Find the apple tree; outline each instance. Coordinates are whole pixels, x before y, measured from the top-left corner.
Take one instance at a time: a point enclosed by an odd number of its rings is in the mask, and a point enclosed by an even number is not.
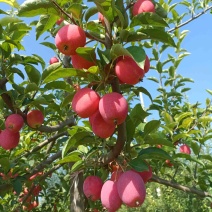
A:
[[[181,27],[188,26],[190,22],[211,10],[212,6],[210,0],[173,2],[175,1],[127,0],[27,0],[23,2],[0,0],[0,4],[10,6],[10,11],[0,10],[0,108],[1,112],[0,127],[0,211],[111,211],[152,211],[156,209],[186,211],[208,211],[212,200],[212,176],[211,137],[212,108],[210,98],[206,98],[205,107],[199,103],[191,104],[186,96],[192,79],[178,74],[178,68],[183,60],[189,53],[181,46],[188,32]],[[28,48],[44,49],[46,54],[54,53],[56,55],[47,61],[37,53],[28,54]],[[148,86],[144,86],[145,82],[156,84],[156,96],[152,96],[153,90]],[[23,44],[28,34],[33,35],[30,47]],[[151,103],[145,108],[141,100],[144,94]],[[172,203],[170,196],[184,204]],[[208,95],[212,95],[212,90],[207,89]],[[196,207],[191,208],[191,201]]]

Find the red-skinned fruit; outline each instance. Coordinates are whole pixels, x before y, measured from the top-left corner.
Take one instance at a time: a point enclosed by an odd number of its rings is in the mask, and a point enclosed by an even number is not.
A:
[[[5,122],[5,127],[11,131],[13,132],[17,132],[20,131],[24,124],[24,120],[21,115],[17,114],[12,114],[8,116]]]
[[[71,56],[72,62],[73,67],[77,69],[88,69],[92,66],[95,66],[95,62],[93,61],[86,60],[86,59],[77,54]]]
[[[191,154],[191,150],[189,146],[186,144],[184,144],[180,146],[180,152],[183,153],[191,155],[189,154]]]
[[[103,184],[101,192],[101,200],[102,204],[108,211],[113,212],[117,211],[121,206],[122,202],[122,201],[119,196],[117,188],[117,183],[113,181],[109,180],[108,180]]]
[[[150,67],[150,61],[147,55],[146,56],[146,57],[144,65],[144,72],[147,73],[149,71]]]
[[[89,88],[83,88],[79,90],[78,90],[74,96],[72,102],[72,107],[73,111],[77,113],[81,118],[87,118],[94,114],[98,109],[100,98],[100,96],[93,90]]]
[[[34,196],[38,196],[40,192],[41,190],[42,192],[42,187],[40,185],[36,185],[33,190],[32,193]]]
[[[86,42],[86,36],[84,31],[83,30],[83,29],[76,25],[70,24],[63,26],[57,33],[55,37],[55,42],[56,46],[60,52],[68,56],[76,54],[76,50],[78,47],[82,47],[85,46]]]
[[[49,65],[59,62],[59,59],[56,57],[52,57],[49,62],[51,64]]]
[[[172,167],[174,165],[170,162],[171,161],[167,159],[165,162],[167,166]]]
[[[102,13],[99,12],[98,14],[98,18],[99,22],[101,22],[103,26],[105,26],[104,17],[102,14]]]
[[[146,196],[146,189],[143,180],[139,174],[131,170],[124,172],[119,178],[117,182],[117,187],[118,193],[121,199],[127,206],[132,207],[138,207],[143,204],[144,201]]]
[[[20,138],[20,133],[18,132],[13,132],[8,129],[4,129],[0,134],[0,146],[6,150],[9,150],[14,148],[18,145]]]
[[[114,123],[118,125],[124,122],[127,116],[128,110],[128,104],[126,100],[121,94],[114,92],[106,94],[100,99],[99,104],[99,111],[104,120],[109,123],[112,124]]]
[[[119,80],[123,83],[130,84],[130,85],[134,85],[138,83],[144,77],[144,73],[145,73],[143,69],[139,67],[137,63],[134,60],[134,59],[128,56],[123,56],[118,58],[115,67],[115,72]]]
[[[65,20],[62,18],[63,17],[59,18],[56,22],[57,25],[59,25]]]
[[[148,165],[149,169],[150,170],[144,171],[140,171],[142,172],[134,171],[136,172],[141,176],[145,184],[152,178],[152,167],[151,169],[150,165]]]
[[[32,128],[37,128],[41,126],[44,121],[44,117],[43,113],[39,110],[32,110],[28,112],[27,115],[27,121],[28,125]]]
[[[93,201],[95,201],[99,199],[100,199],[101,190],[103,185],[103,182],[101,178],[97,176],[88,176],[85,180],[83,184],[83,191],[86,197]]]
[[[101,138],[106,138],[111,137],[115,130],[115,126],[116,127],[114,123],[112,124],[107,123],[102,117],[100,113],[99,112],[98,110],[96,113],[91,116],[95,116],[89,119],[93,120],[92,121],[92,125],[91,123],[92,130],[95,135],[100,137]]]
[[[155,7],[152,1],[150,0],[138,0],[133,6],[133,8],[132,12],[133,16],[135,16],[141,13],[146,12],[155,12]]]

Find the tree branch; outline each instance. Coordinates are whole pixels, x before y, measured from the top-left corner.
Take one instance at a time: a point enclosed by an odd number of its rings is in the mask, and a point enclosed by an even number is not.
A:
[[[59,125],[53,126],[46,126],[42,125],[38,128],[35,129],[41,132],[46,132],[50,133],[58,131],[67,125],[72,126],[76,125],[75,124],[75,120],[74,117],[72,117],[68,119],[63,122],[62,121]]]
[[[205,10],[194,16],[188,20],[169,30],[168,31],[169,33],[175,31],[175,30],[180,28],[181,27],[186,25],[192,21],[196,19],[207,12],[208,11],[212,9],[212,6],[209,7],[205,9]]]
[[[161,184],[172,187],[179,190],[186,192],[195,194],[201,197],[212,197],[212,195],[207,192],[202,191],[194,188],[185,186],[172,182],[165,180],[154,175],[153,176],[151,179],[151,181],[156,182],[160,184]]]

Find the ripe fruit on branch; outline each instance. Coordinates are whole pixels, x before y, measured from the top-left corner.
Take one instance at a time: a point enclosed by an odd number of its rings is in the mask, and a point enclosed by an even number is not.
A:
[[[90,119],[91,121],[90,123],[93,131],[95,135],[99,136],[101,138],[107,138],[109,137],[114,133],[115,129],[115,124],[110,124],[106,122],[105,121],[102,117],[100,113],[99,112],[98,110],[96,113],[94,113]]]
[[[59,25],[65,20],[62,18],[63,17],[59,18],[56,22],[57,25]]]
[[[11,131],[14,132],[18,132],[23,126],[24,125],[24,121],[21,115],[17,114],[12,114],[8,116],[5,122],[5,127]]]
[[[101,191],[103,184],[103,182],[101,178],[97,176],[88,176],[85,180],[83,184],[83,191],[86,197],[92,200],[92,201],[96,201],[96,200],[100,199]]]
[[[8,129],[4,129],[0,134],[0,146],[6,150],[9,150],[16,147],[18,145],[20,138],[20,133],[18,132],[13,132]]]
[[[112,124],[114,123],[118,125],[124,122],[127,116],[128,110],[128,104],[126,100],[121,94],[114,92],[106,94],[100,99],[99,104],[99,111],[101,115],[105,121]]]
[[[100,98],[100,96],[93,90],[89,88],[83,88],[79,90],[78,90],[74,96],[72,102],[72,109],[82,118],[87,118],[94,114],[98,109]]]
[[[84,31],[83,30],[83,29],[76,25],[70,24],[63,26],[57,33],[55,37],[55,42],[56,46],[60,52],[68,56],[76,54],[76,50],[78,47],[82,47],[85,46],[86,40],[86,36]]]
[[[113,181],[109,180],[108,180],[103,184],[101,192],[101,201],[103,206],[108,209],[108,211],[114,212],[118,210],[121,207],[122,201],[119,196],[117,188],[117,183]]]
[[[150,165],[148,165],[149,169],[150,170],[138,172],[136,170],[136,174],[137,172],[142,178],[145,184],[149,181],[147,180],[150,180],[152,177],[152,167],[151,169]]]
[[[130,85],[134,85],[138,83],[144,76],[144,70],[138,66],[138,65],[134,60],[134,59],[128,56],[121,56],[123,57],[119,57],[116,63],[115,68],[115,72],[119,80],[123,83],[130,84]]]
[[[32,128],[37,128],[41,126],[44,121],[44,117],[43,113],[39,110],[32,110],[28,112],[27,115],[27,121],[28,125]]]
[[[137,1],[133,6],[133,11],[132,9],[133,16],[135,16],[141,13],[146,12],[155,12],[155,7],[152,1],[150,0],[137,0]]]
[[[77,54],[71,56],[72,62],[73,67],[77,69],[89,69],[90,67],[95,65],[95,62],[93,61],[89,61]]]
[[[143,204],[144,201],[146,196],[146,189],[143,180],[139,174],[131,170],[124,172],[119,178],[117,182],[117,185],[118,193],[121,199],[127,206],[132,207],[137,207]]]
[[[146,56],[146,57],[144,65],[144,72],[147,73],[149,71],[150,67],[150,61],[147,55]]]
[[[104,27],[105,24],[104,19],[104,15],[103,17],[102,13],[98,12],[98,18],[99,22],[101,22]]]
[[[172,167],[174,165],[170,162],[171,161],[167,159],[165,162],[167,166]]]
[[[183,153],[187,154],[191,154],[191,150],[189,146],[185,144],[184,144],[180,146],[180,152]]]
[[[51,66],[51,64],[59,62],[59,59],[56,57],[52,57],[49,62],[50,64]]]

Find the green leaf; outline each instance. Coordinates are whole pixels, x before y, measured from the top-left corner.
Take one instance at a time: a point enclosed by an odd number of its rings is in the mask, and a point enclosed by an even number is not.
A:
[[[149,168],[146,162],[141,159],[143,158],[138,157],[130,161],[128,165],[130,166],[135,170],[139,172],[146,171],[150,170],[149,169]]]
[[[153,81],[157,83],[159,83],[159,80],[157,78],[153,77],[149,77],[146,79]]]
[[[44,45],[45,46],[50,48],[55,51],[56,49],[56,48],[55,44],[48,42],[41,42],[40,44]]]
[[[17,1],[15,0],[0,0],[0,2],[2,2],[8,4],[13,7],[18,9],[19,7],[19,5]]]
[[[76,51],[78,55],[79,55],[86,59],[87,60],[92,62],[96,60],[95,48],[91,47],[78,47]]]
[[[36,40],[45,32],[53,27],[55,23],[58,19],[58,16],[54,15],[55,14],[52,14],[48,15],[42,15],[40,16],[40,20],[38,22],[36,26]]]
[[[121,56],[125,55],[128,56],[132,57],[132,56],[129,52],[129,51],[125,49],[122,45],[123,44],[114,44],[111,49],[110,54],[111,54],[111,58],[114,60]]]
[[[50,14],[54,14],[59,16],[60,15],[58,11],[55,8],[54,3],[53,5],[52,1],[46,0],[25,0],[23,4],[20,5],[18,13],[18,16],[23,17],[33,17],[39,15]]]
[[[0,19],[0,25],[5,26],[6,26],[10,23],[22,22],[23,21],[18,18],[10,16],[7,16]]]
[[[174,149],[174,146],[171,141],[170,141],[165,138],[161,137],[160,133],[151,133],[150,135],[146,136],[144,140],[146,142],[144,142],[145,144],[156,145],[160,144],[166,146],[173,147]]]
[[[47,90],[52,90],[57,89],[64,90],[70,92],[74,91],[73,90],[73,88],[68,84],[64,81],[52,81],[54,82],[47,83],[44,88],[49,89]]]
[[[212,90],[206,89],[207,92],[212,95]]]
[[[13,180],[13,188],[16,192],[18,196],[22,191],[22,183],[20,179],[18,178],[16,178],[14,182]]]
[[[191,142],[191,147],[195,155],[198,155],[200,152],[200,145],[199,144],[195,142]]]
[[[186,159],[190,161],[193,161],[203,166],[204,166],[204,163],[201,161],[192,157],[191,156],[191,155],[183,153],[178,153],[173,156],[174,160],[176,158],[181,158]]]
[[[175,121],[179,122],[183,119],[189,116],[189,117],[192,116],[192,112],[182,112],[180,113],[175,115],[174,120],[175,118]]]
[[[126,121],[126,127],[127,141],[129,141],[129,142],[133,139],[135,131],[135,125],[133,121],[130,116],[127,116]]]
[[[143,69],[144,67],[146,56],[146,54],[144,50],[139,46],[131,46],[127,48],[127,50],[132,56],[139,66]]]
[[[145,136],[149,135],[149,134],[159,128],[160,124],[160,121],[158,120],[152,120],[147,123],[146,124],[144,128],[143,138],[144,137],[145,139]]]
[[[90,7],[86,10],[85,14],[84,19],[85,17],[85,22],[88,22],[89,18],[97,13],[98,13],[98,11],[97,7]]]
[[[169,44],[171,46],[176,47],[176,45],[174,41],[170,35],[162,29],[142,29],[141,33],[145,34],[146,36],[145,40],[146,39],[150,39],[159,41],[163,43]]]
[[[137,87],[134,89],[133,87],[132,89],[134,93],[138,96],[140,96],[140,98],[141,98],[140,94],[141,95],[140,93],[144,94],[149,97],[150,100],[153,101],[151,94],[147,91],[149,90],[147,90],[143,87]]]
[[[17,73],[24,81],[25,76],[24,78],[24,75],[21,70],[17,69],[19,68],[12,67],[11,69],[10,67],[10,72],[15,73]]]
[[[82,15],[83,11],[83,6],[81,4],[77,3],[73,3],[73,5],[72,3],[68,9],[68,12],[72,14],[74,18],[75,17],[76,19],[80,19]]]
[[[157,27],[167,27],[169,26],[164,19],[155,13],[142,13],[133,17],[130,25],[132,27],[143,25],[149,25]]]
[[[143,110],[143,109],[141,105],[142,104],[138,104],[136,105],[135,105],[133,109],[132,109],[130,113],[130,117],[132,121],[133,122],[135,127],[136,127],[142,122],[144,122],[144,119],[150,114]]]
[[[25,70],[27,74],[30,81],[30,82],[34,83],[38,85],[40,81],[41,77],[41,74],[40,73],[34,66],[30,65],[25,65]]]
[[[25,89],[25,94],[29,93],[33,91],[38,91],[39,88],[38,88],[37,84],[33,83],[29,83],[29,85],[28,83]]]
[[[77,160],[79,161],[75,162],[71,168],[71,173],[73,173],[82,169],[85,167],[84,162],[83,160]]]
[[[83,72],[79,70],[72,68],[61,68],[57,69],[53,71],[43,79],[43,84],[47,83],[63,78],[71,77],[76,76],[86,76],[85,72]]]
[[[76,150],[77,151],[74,151],[69,154],[62,159],[56,162],[58,164],[66,163],[75,162],[81,160],[81,156],[80,158],[81,154],[81,152]]]
[[[165,151],[162,149],[154,147],[147,147],[149,148],[142,149],[139,153],[139,157],[143,159],[153,159],[151,158],[158,159],[156,158],[164,159],[168,159],[172,161],[172,157]]]

